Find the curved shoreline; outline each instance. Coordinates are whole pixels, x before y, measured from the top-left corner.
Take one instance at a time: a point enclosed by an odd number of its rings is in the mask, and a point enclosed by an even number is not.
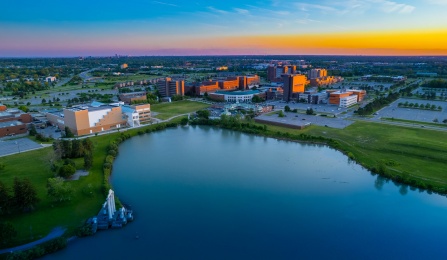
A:
[[[350,159],[369,171],[374,175],[379,173],[379,175],[400,183],[419,188],[419,189],[437,193],[443,195],[447,193],[446,191],[437,191],[435,187],[419,187],[408,182],[401,178],[400,175],[392,175],[387,172],[379,172],[380,169],[367,165],[363,162],[356,159],[349,149],[343,149],[341,142],[345,141],[319,136],[314,136],[302,133],[296,135],[285,132],[278,131],[275,133],[265,127],[264,128],[253,124],[247,123],[248,127],[244,128],[225,127],[214,122],[207,121],[206,123],[201,123],[191,124],[194,125],[211,126],[223,129],[240,132],[247,134],[252,134],[258,136],[272,138],[278,140],[289,141],[299,143],[308,144],[325,145],[342,153]],[[106,146],[107,151],[101,151],[105,153],[105,157],[103,167],[103,172],[104,182],[101,188],[105,191],[108,191],[112,187],[110,183],[110,177],[112,173],[113,167],[104,167],[104,164],[109,163],[113,164],[113,162],[118,154],[119,148],[119,144],[130,138],[140,135],[163,130],[167,128],[179,127],[180,116],[174,120],[179,122],[165,122],[157,124],[145,126],[138,129],[133,129],[124,133],[123,132],[119,132],[117,137]],[[108,152],[111,145],[116,145],[117,149],[116,150],[117,152],[112,161],[106,159],[109,155]],[[83,238],[78,236],[66,237],[68,243],[77,238]],[[121,204],[119,197],[115,195],[117,203]],[[65,234],[69,236],[74,234]],[[62,233],[62,237],[66,236]]]

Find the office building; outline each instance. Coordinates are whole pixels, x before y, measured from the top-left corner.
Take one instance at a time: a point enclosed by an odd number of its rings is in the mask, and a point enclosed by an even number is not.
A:
[[[305,87],[308,82],[307,77],[304,75],[294,74],[290,75],[284,74],[282,75],[283,85],[283,100],[287,102],[294,98],[296,99],[298,97],[298,93],[302,93],[305,91]]]
[[[184,96],[185,92],[185,81],[183,80],[175,80],[171,78],[167,77],[157,82],[157,89],[159,92],[162,98],[169,97],[176,95]]]

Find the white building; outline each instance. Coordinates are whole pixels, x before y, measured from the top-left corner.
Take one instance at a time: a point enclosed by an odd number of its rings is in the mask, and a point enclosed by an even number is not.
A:
[[[55,82],[57,80],[56,77],[50,76],[45,78],[45,82],[52,83],[50,82]]]
[[[340,105],[338,106],[345,108],[349,107],[357,103],[357,95],[351,95],[353,96],[349,96],[341,98],[340,99]]]

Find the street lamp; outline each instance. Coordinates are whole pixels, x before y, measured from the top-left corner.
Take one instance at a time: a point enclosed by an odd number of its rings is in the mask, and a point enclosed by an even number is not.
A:
[[[18,141],[15,141],[15,145],[16,144],[18,149],[18,153],[20,153],[20,149]]]

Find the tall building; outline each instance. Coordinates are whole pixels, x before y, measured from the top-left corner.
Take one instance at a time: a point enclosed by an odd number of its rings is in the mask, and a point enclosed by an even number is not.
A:
[[[322,78],[327,76],[327,70],[325,69],[311,69],[308,74],[309,79],[317,79]]]
[[[282,75],[283,85],[284,83],[283,89],[284,93],[283,96],[283,100],[288,102],[289,101],[293,98],[293,94],[296,93],[302,93],[305,91],[305,87],[308,81],[307,82],[307,78],[305,75],[295,74],[290,75],[284,74]]]
[[[267,68],[267,80],[272,82],[275,81],[276,77],[276,66],[272,66],[272,65]]]
[[[185,92],[185,84],[184,80],[173,80],[172,78],[166,77],[166,78],[157,82],[157,89],[162,97],[171,97],[175,95],[177,95],[184,96]]]
[[[281,77],[283,74],[287,74],[289,75],[298,73],[297,72],[296,67],[298,66],[294,65],[285,65],[279,66],[274,65],[267,67],[267,80],[271,82],[280,81],[281,81]]]

